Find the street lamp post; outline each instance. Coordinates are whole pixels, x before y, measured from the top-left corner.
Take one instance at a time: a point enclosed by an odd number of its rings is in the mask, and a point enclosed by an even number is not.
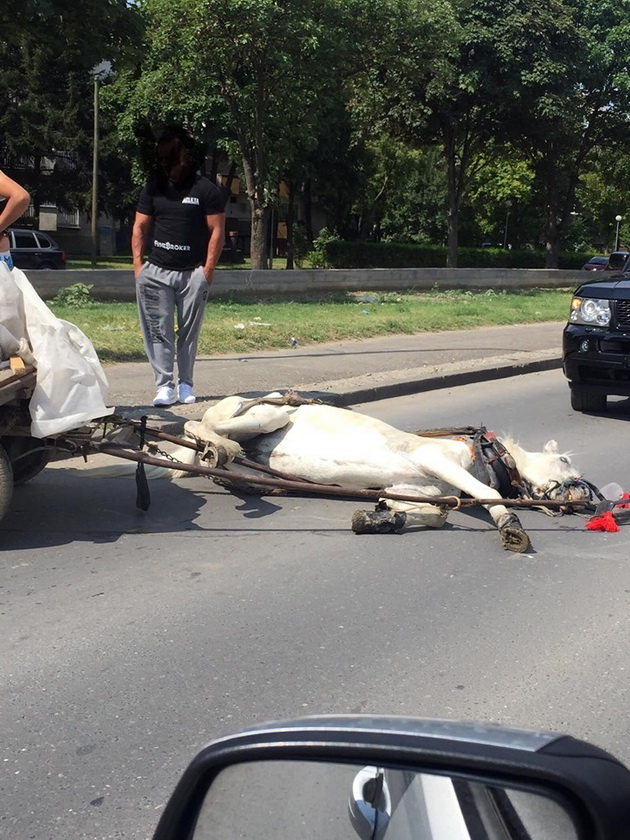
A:
[[[620,223],[623,217],[619,214],[615,216],[616,224],[616,228],[615,247],[615,251],[619,251],[619,237]]]
[[[96,266],[98,251],[98,229],[97,225],[98,219],[98,182],[99,160],[99,90],[100,78],[98,73],[94,73],[94,96],[93,137],[92,197],[91,220],[91,265],[93,270]]]
[[[92,69],[91,73],[93,80],[93,149],[92,172],[92,197],[91,220],[91,266],[95,269],[98,253],[98,187],[99,165],[99,148],[100,144],[99,131],[99,90],[101,82],[111,74],[111,65],[109,61],[102,61]]]

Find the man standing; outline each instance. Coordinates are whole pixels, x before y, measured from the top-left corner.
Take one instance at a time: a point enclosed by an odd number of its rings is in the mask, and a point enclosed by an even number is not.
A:
[[[156,382],[155,406],[168,406],[177,402],[189,404],[196,400],[193,388],[193,370],[209,287],[212,283],[214,269],[224,245],[225,200],[219,187],[197,173],[201,160],[201,153],[192,137],[181,126],[173,126],[166,129],[157,142],[157,170],[142,191],[139,200],[132,233],[132,250],[138,307],[145,348]],[[152,238],[146,263],[142,257],[151,230]],[[177,389],[174,375],[175,355],[177,359]],[[177,334],[175,334],[175,314],[177,318]]]
[[[0,260],[10,269],[14,268],[10,252],[9,236],[6,232],[7,227],[22,216],[30,202],[30,196],[28,192],[6,174],[0,170]]]

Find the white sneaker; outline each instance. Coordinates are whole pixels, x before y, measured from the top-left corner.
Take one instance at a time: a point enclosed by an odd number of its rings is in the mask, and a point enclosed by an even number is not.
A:
[[[180,383],[178,387],[178,399],[180,403],[185,404],[192,404],[196,402],[196,397],[193,391],[191,386],[187,383]]]
[[[176,394],[174,388],[167,386],[163,386],[159,388],[153,401],[153,406],[169,406],[175,404],[177,400]]]

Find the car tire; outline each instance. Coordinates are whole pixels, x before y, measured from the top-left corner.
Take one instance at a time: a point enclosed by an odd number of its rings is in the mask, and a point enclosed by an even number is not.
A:
[[[571,397],[571,407],[574,411],[583,412],[598,412],[606,410],[607,395],[591,391],[581,388],[573,386],[570,391]]]
[[[55,265],[51,263],[46,262],[39,265],[38,268],[40,270],[55,270]]]
[[[0,520],[2,520],[8,511],[12,500],[14,483],[12,466],[9,457],[4,449],[0,444]]]

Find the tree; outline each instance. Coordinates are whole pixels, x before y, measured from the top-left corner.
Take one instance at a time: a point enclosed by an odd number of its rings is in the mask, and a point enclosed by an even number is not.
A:
[[[403,32],[404,20],[414,32],[418,28],[411,13],[420,10],[423,32],[431,36],[405,60],[430,64],[444,38],[441,22],[424,0],[320,0],[315,4],[307,0],[153,0],[142,0],[140,6],[147,20],[147,51],[139,87],[154,105],[157,100],[167,106],[162,87],[165,75],[174,82],[166,90],[180,92],[187,101],[186,120],[193,130],[212,120],[214,133],[223,131],[227,147],[232,142],[238,149],[252,217],[252,266],[261,268],[267,265],[267,215],[281,177],[294,176],[322,141],[327,128],[321,118],[338,102],[346,104],[372,83],[375,74],[382,74],[388,63],[400,63],[398,46],[391,34]],[[138,110],[137,96],[131,106]]]
[[[522,90],[544,90],[544,84],[557,85],[557,79],[566,75],[568,57],[578,46],[571,9],[561,0],[514,0],[508,4],[501,0],[453,0],[452,48],[426,82],[418,83],[413,74],[401,77],[401,88],[405,93],[403,102],[386,87],[383,96],[395,105],[390,110],[390,120],[395,130],[419,149],[431,142],[440,142],[448,190],[447,222],[448,266],[456,266],[460,214],[465,196],[494,144],[520,141],[526,120],[536,121],[533,97],[525,98]]]
[[[141,8],[147,19],[148,54],[143,66],[140,88],[151,101],[165,106],[163,90],[178,100],[183,119],[197,133],[209,123],[219,145],[222,132],[224,146],[234,143],[238,149],[252,217],[251,253],[253,267],[262,268],[268,264],[266,227],[269,207],[278,183],[278,164],[299,136],[302,140],[308,136],[310,113],[322,92],[333,81],[320,71],[324,65],[334,72],[333,29],[327,26],[328,3],[324,2],[312,8],[308,0],[294,0],[290,4],[273,0],[143,0]],[[136,95],[132,103],[137,112],[139,103]]]
[[[65,209],[88,207],[91,182],[92,70],[105,59],[116,62],[132,47],[138,31],[138,15],[124,0],[88,0],[79,4],[70,0],[26,0],[4,32],[11,31],[11,39],[0,43],[0,149],[4,164],[32,193],[37,217],[41,202],[50,201]],[[7,6],[3,5],[3,15],[7,15]]]
[[[536,205],[533,187],[534,174],[525,156],[512,146],[495,145],[488,147],[480,158],[477,176],[470,185],[464,210],[470,210],[474,220],[475,239],[465,244],[478,246],[483,239],[489,238],[496,247],[511,245],[517,248],[533,243],[538,243],[540,227],[540,208]]]
[[[630,138],[630,59],[627,48],[630,31],[630,2],[626,0],[567,0],[561,15],[565,26],[556,30],[564,36],[550,40],[546,47],[546,61],[531,62],[527,71],[522,73],[519,99],[511,113],[520,138],[521,147],[529,157],[545,207],[544,231],[547,267],[557,267],[560,244],[571,223],[581,176],[591,168],[599,154],[608,148],[625,144]],[[612,217],[619,210],[611,208]]]

